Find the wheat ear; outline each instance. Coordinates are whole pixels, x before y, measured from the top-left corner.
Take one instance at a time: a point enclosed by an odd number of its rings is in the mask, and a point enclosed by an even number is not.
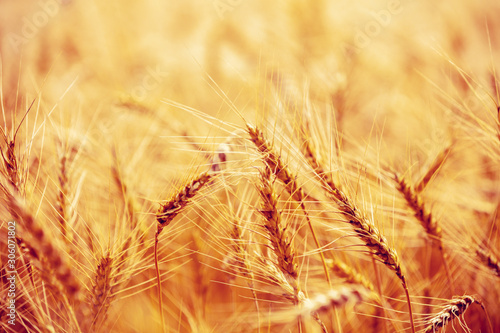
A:
[[[254,280],[254,275],[251,268],[248,258],[247,253],[247,249],[243,242],[242,231],[239,218],[235,217],[233,220],[233,227],[231,233],[232,246],[231,247],[234,252],[236,259],[235,264],[240,273],[246,280],[246,282],[251,291],[256,309],[258,318],[258,324],[260,328],[260,310],[256,292],[255,293]]]
[[[326,172],[317,159],[315,152],[308,140],[304,141],[303,152],[307,161],[319,177],[324,189],[338,205],[341,213],[354,228],[357,235],[371,251],[376,256],[389,268],[396,274],[401,281],[406,295],[412,332],[415,332],[411,302],[407,284],[400,261],[399,257],[396,251],[388,245],[387,241],[375,225],[360,212],[357,207],[340,189],[336,184],[330,174]]]
[[[108,255],[101,258],[98,263],[92,287],[91,302],[91,309],[92,317],[91,330],[94,331],[98,323],[106,319],[107,311],[110,304],[112,296],[112,285],[111,283],[112,279],[113,259]]]
[[[9,201],[9,208],[15,221],[19,223],[20,229],[23,233],[30,234],[31,243],[36,244],[30,252],[39,254],[37,267],[41,273],[42,279],[46,282],[49,287],[54,287],[56,291],[66,305],[69,317],[75,326],[75,331],[81,332],[74,309],[78,310],[80,316],[82,311],[81,302],[79,298],[80,285],[65,257],[55,248],[53,244],[39,224],[16,195],[11,194],[15,191],[9,191],[5,185],[1,185]]]
[[[394,178],[397,185],[397,189],[404,197],[408,205],[414,212],[416,218],[418,219],[428,235],[435,241],[436,241],[440,248],[442,248],[442,230],[437,221],[433,216],[431,212],[426,208],[423,200],[416,190],[402,177],[395,173]]]
[[[494,255],[494,254],[483,249],[478,247],[476,250],[476,253],[481,262],[488,268],[492,271],[493,271],[496,276],[500,277],[500,263],[498,259]]]
[[[5,153],[0,147],[0,153],[4,166],[3,172],[9,181],[11,186],[19,193],[21,189],[21,178],[19,172],[18,164],[18,160],[15,151],[15,144],[16,146],[15,136],[13,140],[9,140],[6,134],[2,128],[0,128],[4,139],[7,144],[7,147]]]
[[[435,175],[438,173],[446,161],[451,151],[451,145],[440,152],[438,156],[434,160],[430,166],[427,171],[420,179],[416,184],[414,188],[416,192],[422,192]]]
[[[449,303],[442,310],[429,320],[426,323],[426,327],[424,333],[432,333],[436,332],[441,328],[447,325],[449,322],[465,313],[465,312],[471,305],[475,303],[481,306],[487,317],[486,311],[482,303],[477,300],[471,296],[463,296],[459,297],[456,297],[449,301]],[[492,333],[493,330],[488,316],[488,322]]]
[[[260,211],[264,218],[265,223],[264,228],[268,231],[270,241],[278,262],[277,265],[293,288],[295,295],[294,305],[298,305],[301,299],[300,294],[301,294],[300,287],[298,280],[298,266],[295,254],[295,250],[292,242],[287,232],[287,225],[283,225],[281,214],[278,210],[278,199],[273,187],[271,176],[271,171],[267,163],[264,168],[260,173],[260,182],[259,193],[262,203]],[[319,324],[323,332],[327,332],[327,328],[316,313],[312,316]]]
[[[442,243],[442,230],[437,221],[429,210],[425,207],[425,203],[419,193],[402,177],[395,173],[394,178],[397,185],[397,189],[404,197],[408,205],[414,212],[415,217],[417,218],[434,244],[436,244],[441,255],[452,294],[454,293],[454,284],[445,255],[444,249]]]
[[[158,238],[163,229],[170,224],[173,219],[182,211],[184,210],[196,193],[213,179],[214,175],[207,173],[202,173],[197,177],[174,193],[169,200],[160,205],[156,215],[157,223],[157,231],[155,235],[154,254],[157,279],[159,308],[162,324],[162,329],[165,333],[165,324],[163,316],[161,285],[161,279],[158,260]]]
[[[363,275],[350,266],[343,262],[339,260],[331,260],[328,264],[331,269],[335,275],[343,279],[346,283],[353,284],[357,284],[361,285],[367,289],[371,291],[375,291],[373,284]]]
[[[260,129],[251,126],[247,124],[247,130],[253,143],[261,154],[265,163],[272,171],[277,178],[284,184],[286,189],[290,194],[294,200],[298,202],[305,215],[310,230],[322,261],[325,276],[330,287],[332,286],[326,262],[318,238],[306,209],[304,202],[306,196],[304,190],[298,183],[295,175],[291,173],[282,160],[265,138],[263,133]]]
[[[289,322],[295,319],[300,319],[304,317],[310,316],[321,325],[322,332],[328,332],[327,328],[320,320],[318,314],[327,312],[331,309],[336,309],[343,308],[350,305],[355,305],[365,300],[368,293],[363,287],[352,285],[338,285],[324,293],[317,294],[311,298],[306,298],[302,293],[302,297],[300,301],[301,306],[293,309],[292,311],[285,311],[277,312],[277,317],[276,322]]]
[[[357,235],[371,251],[376,256],[390,269],[396,274],[401,281],[406,295],[409,311],[410,320],[412,332],[415,333],[414,326],[412,308],[407,283],[399,257],[396,251],[388,245],[387,240],[373,223],[360,213],[357,207],[336,185],[333,180],[328,174],[323,172],[321,178],[323,185],[327,192],[337,203],[341,213],[354,228]]]
[[[298,265],[296,261],[295,252],[291,239],[287,233],[287,225],[284,225],[281,217],[281,213],[278,210],[278,199],[273,187],[271,177],[271,171],[267,164],[260,173],[260,185],[258,190],[262,203],[260,211],[264,218],[264,226],[269,235],[269,239],[278,261],[278,267],[287,275],[296,280],[298,276]]]
[[[306,313],[319,313],[327,311],[330,308],[336,308],[345,306],[348,304],[356,304],[362,301],[366,298],[366,291],[361,287],[352,285],[350,286],[339,286],[334,289],[329,290],[324,294],[319,294],[312,298],[304,299],[302,310]]]
[[[60,283],[65,294],[72,302],[77,302],[77,298],[80,288],[80,286],[72,272],[70,266],[57,250],[42,228],[38,226],[38,224],[33,217],[19,200],[16,196],[8,194],[11,211],[22,227],[22,231],[30,234],[34,240],[36,252],[40,255],[39,260],[48,266],[53,272],[55,278]],[[42,277],[48,282],[51,280],[51,275],[43,272]],[[45,267],[41,267],[43,271]]]

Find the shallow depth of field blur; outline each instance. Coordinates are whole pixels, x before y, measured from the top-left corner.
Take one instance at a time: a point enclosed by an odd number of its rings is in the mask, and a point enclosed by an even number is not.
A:
[[[478,252],[500,258],[500,1],[433,1],[215,0],[158,1],[2,0],[0,4],[1,178],[0,210],[1,332],[162,332],[162,320],[166,332],[321,332],[320,320],[329,332],[411,332],[408,305],[399,278],[364,245],[332,199],[323,190],[319,178],[301,153],[305,139],[314,147],[325,168],[398,253],[409,286],[415,330],[423,332],[430,322],[455,296],[473,295],[485,308],[475,304],[440,330],[447,332],[500,332],[500,272]],[[273,184],[288,238],[295,250],[299,273],[297,281],[308,302],[350,281],[331,270],[331,287],[324,278],[320,250],[328,263],[342,261],[372,283],[376,296],[311,313],[288,299],[267,266],[277,263],[261,211],[260,178],[264,158],[246,134],[246,124],[259,127],[307,194],[304,210],[276,179]],[[160,234],[158,251],[163,313],[159,314],[158,289],[153,251],[157,208],[202,172],[213,172],[215,178]],[[443,253],[437,253],[430,237],[397,187],[395,172],[414,185],[423,178],[436,160],[445,155],[419,196],[442,230]],[[18,218],[15,236],[27,243],[28,249],[17,246],[16,325],[8,324],[8,221]],[[68,291],[64,265],[68,265],[78,290]],[[304,219],[310,218],[321,244],[319,250]],[[30,215],[42,236],[21,220]]]

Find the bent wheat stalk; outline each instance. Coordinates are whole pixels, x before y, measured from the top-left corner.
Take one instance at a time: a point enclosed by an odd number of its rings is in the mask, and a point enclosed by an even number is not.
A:
[[[201,174],[186,185],[173,194],[167,202],[161,204],[156,215],[157,223],[157,231],[155,235],[154,253],[156,273],[157,277],[158,292],[159,310],[161,318],[163,332],[165,332],[165,324],[163,316],[161,285],[161,278],[159,270],[158,255],[158,238],[163,229],[170,224],[175,217],[184,210],[191,200],[201,188],[210,182],[215,175],[206,172]]]
[[[304,154],[308,162],[319,177],[324,189],[337,204],[341,214],[346,218],[347,222],[353,226],[357,236],[361,239],[374,255],[378,257],[384,264],[396,274],[401,281],[406,295],[409,310],[409,314],[412,333],[415,333],[412,308],[407,283],[399,257],[396,251],[389,246],[386,239],[372,222],[361,213],[357,207],[340,189],[335,183],[331,175],[324,170],[317,159],[312,147],[306,139],[304,146]]]

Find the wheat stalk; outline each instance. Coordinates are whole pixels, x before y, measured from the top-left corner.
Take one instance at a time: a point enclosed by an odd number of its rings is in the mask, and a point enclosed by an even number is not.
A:
[[[170,224],[173,219],[187,207],[193,197],[205,186],[213,179],[214,175],[206,172],[201,174],[190,182],[175,192],[170,199],[160,205],[156,215],[157,223],[157,230],[155,235],[154,252],[157,281],[158,290],[159,310],[162,321],[162,328],[165,332],[165,326],[162,305],[161,278],[159,270],[158,255],[158,238],[163,229]]]

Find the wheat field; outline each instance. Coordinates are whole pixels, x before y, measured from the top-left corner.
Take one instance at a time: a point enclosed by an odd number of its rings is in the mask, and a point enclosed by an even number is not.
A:
[[[282,0],[276,2],[233,0],[144,1],[8,0],[0,1],[0,224],[0,332],[367,332],[500,332],[500,2],[491,0],[446,2],[397,0],[369,1]]]

